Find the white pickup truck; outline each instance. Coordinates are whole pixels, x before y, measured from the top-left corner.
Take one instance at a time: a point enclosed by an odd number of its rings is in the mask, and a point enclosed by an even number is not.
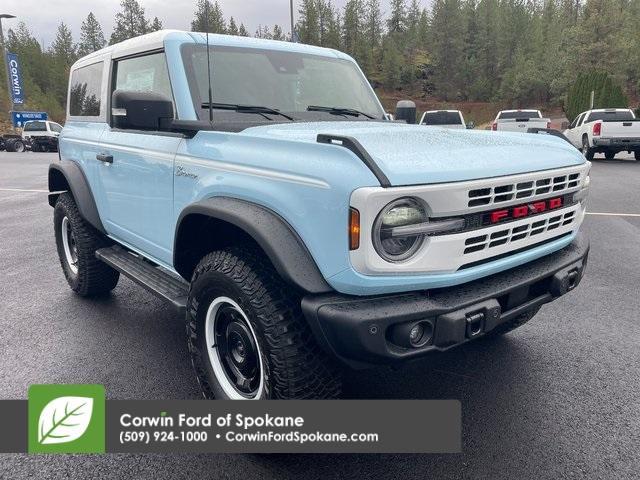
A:
[[[544,118],[539,110],[501,110],[497,115],[492,124],[492,131],[506,131],[527,133],[530,128],[546,129],[550,128],[550,119]]]
[[[606,159],[613,159],[617,153],[622,151],[633,152],[636,160],[640,160],[640,120],[636,118],[632,110],[628,109],[595,109],[584,112],[577,116],[563,133],[573,145],[580,149],[588,160],[593,159],[595,153],[604,153]]]
[[[421,125],[435,126],[452,129],[463,129],[468,128],[465,122],[461,111],[457,110],[432,110],[424,113],[420,121]],[[470,124],[469,128],[471,128]]]

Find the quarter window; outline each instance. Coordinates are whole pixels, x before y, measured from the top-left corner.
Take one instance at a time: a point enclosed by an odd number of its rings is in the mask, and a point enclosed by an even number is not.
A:
[[[72,116],[99,116],[101,107],[101,90],[103,66],[103,61],[95,64],[79,68],[73,71],[71,78],[69,108],[69,114]]]

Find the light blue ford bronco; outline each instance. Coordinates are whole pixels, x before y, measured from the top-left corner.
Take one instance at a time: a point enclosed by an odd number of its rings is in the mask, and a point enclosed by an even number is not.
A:
[[[590,164],[574,147],[555,136],[442,129],[391,121],[355,61],[341,52],[299,44],[228,36],[202,34],[164,30],[113,45],[79,60],[71,67],[66,124],[60,138],[60,160],[49,167],[49,185],[59,257],[69,286],[80,296],[108,295],[123,274],[171,303],[186,319],[188,346],[199,383],[207,399],[331,398],[341,394],[341,369],[395,363],[455,347],[473,339],[495,337],[527,322],[542,306],[575,288],[583,276],[589,245],[579,230],[585,213]]]

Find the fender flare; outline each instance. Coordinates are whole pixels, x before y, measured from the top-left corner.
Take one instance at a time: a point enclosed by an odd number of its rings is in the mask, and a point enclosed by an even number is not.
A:
[[[327,283],[301,238],[286,220],[272,210],[251,202],[229,197],[213,197],[199,201],[188,206],[182,211],[177,221],[174,242],[174,267],[182,274],[179,267],[181,260],[179,253],[180,230],[183,225],[183,220],[193,214],[205,216],[228,223],[238,228],[248,235],[262,248],[281,277],[287,282],[296,286],[309,293],[322,293],[334,291]]]
[[[106,233],[100,218],[98,210],[91,189],[84,173],[78,164],[72,161],[64,160],[59,162],[50,164],[49,168],[48,179],[49,195],[48,202],[53,208],[61,192],[70,190],[78,207],[81,216],[89,223],[101,232]],[[65,181],[60,178],[61,174]]]

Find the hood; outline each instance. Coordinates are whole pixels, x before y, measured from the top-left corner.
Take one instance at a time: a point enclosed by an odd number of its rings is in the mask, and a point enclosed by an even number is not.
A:
[[[576,149],[564,140],[550,135],[449,129],[434,127],[387,122],[316,122],[312,123],[286,123],[247,128],[240,134],[266,138],[315,143],[318,133],[353,137],[358,140],[380,167],[394,186],[437,183],[470,180],[517,174],[583,164],[586,160]]]

